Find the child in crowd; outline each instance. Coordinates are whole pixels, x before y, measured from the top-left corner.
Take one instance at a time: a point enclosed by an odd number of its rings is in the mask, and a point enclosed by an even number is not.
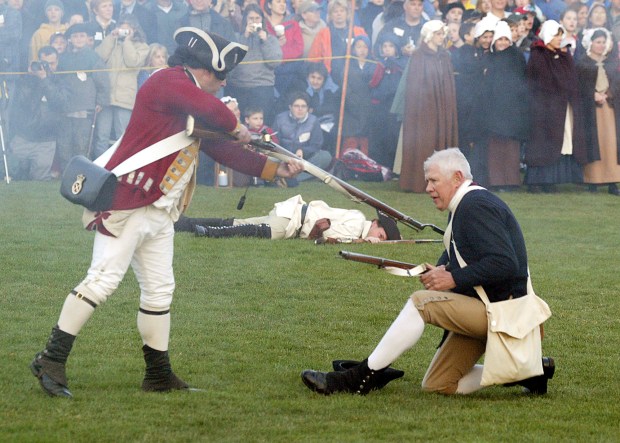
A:
[[[577,45],[580,40],[577,33],[577,12],[573,9],[567,8],[561,13],[560,18],[560,24],[564,27],[565,31],[563,42],[564,46],[569,48],[570,52],[574,57]]]
[[[443,20],[446,24],[455,23],[460,24],[462,21],[465,8],[462,2],[457,1],[455,2],[447,3],[442,9],[443,16]]]
[[[51,35],[49,45],[55,49],[59,55],[65,52],[68,42],[65,36],[62,32],[58,32]]]
[[[47,19],[47,23],[42,23],[32,36],[30,47],[30,61],[37,60],[38,58],[38,52],[42,47],[47,46],[50,41],[51,36],[55,33],[59,32],[64,33],[68,27],[63,23],[64,5],[60,0],[48,0],[45,4],[45,14]]]
[[[371,109],[371,100],[369,88],[369,84],[375,70],[376,64],[368,62],[371,45],[369,38],[363,34],[354,38],[352,49],[352,53],[355,58],[351,61],[350,66],[344,117],[343,134],[344,138],[341,153],[351,149],[358,149],[368,156],[369,143],[368,139],[369,133],[369,124]]]
[[[382,33],[378,39],[381,63],[377,65],[370,83],[371,93],[370,150],[370,157],[379,163],[389,167],[393,167],[400,128],[400,124],[395,114],[389,112],[406,65],[408,57],[402,57],[396,36],[391,33]]]
[[[460,28],[462,24],[453,22],[448,24],[448,43],[447,48],[453,53],[457,49],[464,45],[464,43],[459,33]]]
[[[333,149],[336,145],[337,127],[337,119],[339,114],[340,104],[340,97],[339,88],[332,79],[325,66],[322,62],[309,62],[301,78],[293,88],[293,91],[305,91],[310,99],[309,104],[312,114],[318,118],[320,126],[323,132],[324,142],[324,146],[329,149]],[[283,112],[289,108],[284,107],[278,111]],[[284,100],[279,101],[284,104]]]
[[[244,118],[245,124],[250,132],[252,133],[261,135],[265,132],[271,135],[272,141],[279,144],[279,140],[273,129],[269,127],[264,124],[264,113],[262,109],[257,107],[248,107],[244,113]]]
[[[149,69],[143,69],[139,72],[137,80],[138,82],[138,88],[140,88],[149,77],[154,73],[167,66],[168,52],[166,47],[158,43],[152,43],[149,47],[149,52],[145,61],[144,67]]]

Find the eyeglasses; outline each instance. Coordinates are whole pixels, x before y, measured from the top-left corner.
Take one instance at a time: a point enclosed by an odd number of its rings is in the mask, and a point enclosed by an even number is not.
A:
[[[304,109],[308,108],[308,105],[306,104],[294,104],[290,106],[294,107],[292,108]]]

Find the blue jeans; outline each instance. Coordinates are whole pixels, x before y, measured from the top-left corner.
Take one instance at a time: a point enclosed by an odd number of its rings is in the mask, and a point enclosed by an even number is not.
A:
[[[97,141],[93,153],[93,158],[96,158],[105,152],[112,144],[111,136],[113,132],[113,140],[118,139],[124,132],[128,124],[132,111],[127,109],[116,106],[105,106],[99,113],[97,117],[96,128]]]

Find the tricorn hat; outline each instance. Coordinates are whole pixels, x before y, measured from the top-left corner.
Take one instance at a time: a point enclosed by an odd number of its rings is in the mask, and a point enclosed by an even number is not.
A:
[[[381,211],[377,210],[377,212],[379,223],[384,229],[386,233],[388,240],[401,240],[401,235],[397,225],[396,221]]]
[[[200,29],[192,27],[180,27],[174,34],[174,38],[180,48],[185,46],[190,54],[207,69],[223,79],[234,67],[242,61],[248,51],[248,47],[239,43],[231,42],[224,38],[216,34],[206,32]]]

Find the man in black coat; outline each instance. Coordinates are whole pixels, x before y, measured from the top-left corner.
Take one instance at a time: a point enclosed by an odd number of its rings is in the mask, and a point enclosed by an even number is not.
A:
[[[485,352],[488,320],[485,305],[477,295],[476,286],[482,286],[492,303],[527,295],[528,269],[525,242],[518,223],[508,206],[495,195],[480,187],[473,185],[469,164],[457,147],[435,152],[423,165],[427,184],[426,191],[440,211],[448,210],[450,223],[443,241],[447,248],[435,266],[426,264],[428,270],[419,276],[426,289],[414,293],[374,350],[366,360],[346,370],[327,373],[309,370],[302,372],[302,380],[310,389],[325,395],[337,392],[365,394],[374,389],[380,389],[390,380],[388,366],[406,351],[415,345],[422,335],[426,324],[432,324],[446,330],[445,335],[422,381],[422,390],[447,394],[468,394],[481,389],[483,366],[475,364]],[[553,359],[547,358],[543,360],[544,374],[518,382],[532,393],[543,394],[547,392],[547,382],[554,372]],[[467,266],[461,266],[457,258],[457,249]]]
[[[65,101],[63,94],[58,81],[54,76],[58,63],[58,54],[55,49],[49,46],[45,46],[38,51],[38,61],[32,63],[28,75],[21,77],[16,85],[15,96],[10,111],[12,124],[11,129],[11,159],[10,166],[14,167],[13,177],[18,179],[46,181],[52,179],[51,169],[56,149],[56,137]]]

